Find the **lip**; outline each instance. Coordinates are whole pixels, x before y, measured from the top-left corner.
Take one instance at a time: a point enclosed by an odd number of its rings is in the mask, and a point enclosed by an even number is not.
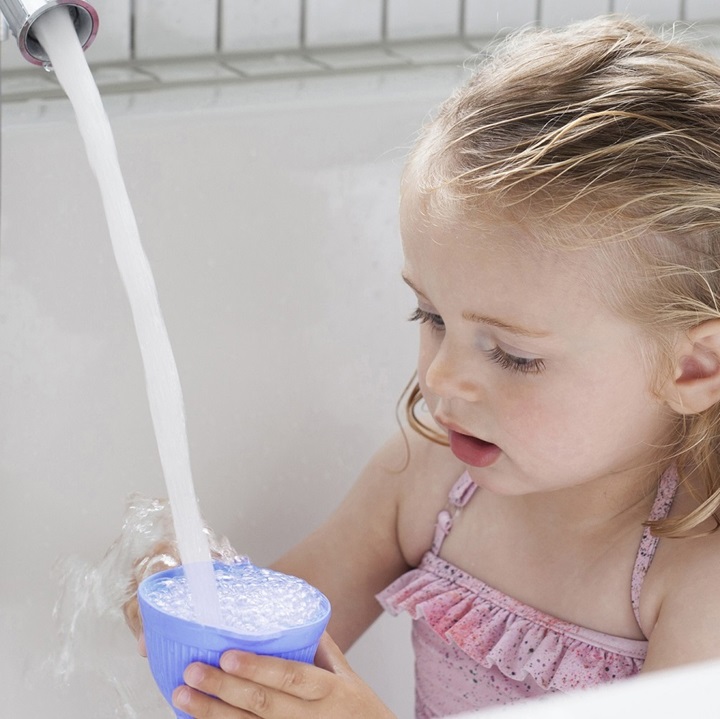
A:
[[[451,450],[456,457],[466,464],[477,467],[487,467],[493,464],[500,456],[502,452],[498,446],[492,443],[474,436],[469,433],[462,427],[442,418],[435,418],[436,422],[447,432]]]
[[[449,434],[450,432],[454,432],[468,436],[472,436],[464,428],[449,421],[447,421],[441,417],[433,417],[436,423],[441,427]]]
[[[450,450],[460,461],[473,467],[488,467],[498,460],[503,451],[497,445],[468,433],[463,427],[447,420],[443,417],[434,417],[435,421],[447,432],[450,443]]]
[[[476,467],[488,467],[496,462],[501,454],[500,448],[494,444],[467,434],[461,433],[450,429],[448,433],[451,450],[456,457],[466,464]]]

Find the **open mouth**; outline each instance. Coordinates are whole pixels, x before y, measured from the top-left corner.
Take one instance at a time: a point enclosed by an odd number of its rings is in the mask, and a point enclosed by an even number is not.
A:
[[[450,444],[450,448],[457,458],[469,465],[477,467],[486,467],[491,465],[499,458],[501,451],[498,446],[489,442],[448,429],[448,433]]]

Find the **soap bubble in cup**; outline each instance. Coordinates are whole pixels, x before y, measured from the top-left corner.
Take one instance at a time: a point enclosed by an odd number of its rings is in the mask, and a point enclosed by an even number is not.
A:
[[[233,564],[215,563],[214,568],[223,627],[206,626],[195,621],[187,582],[182,565],[145,578],[138,590],[138,600],[143,623],[148,659],[153,676],[165,699],[172,705],[172,694],[175,688],[183,683],[183,672],[190,663],[197,661],[217,666],[224,651],[235,649],[308,663],[312,663],[321,636],[330,618],[330,602],[320,591],[299,578],[255,566],[245,559]],[[189,719],[189,715],[173,707],[178,719]]]

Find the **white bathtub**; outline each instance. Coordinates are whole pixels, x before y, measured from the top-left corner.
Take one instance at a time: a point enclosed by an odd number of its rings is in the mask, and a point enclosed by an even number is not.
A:
[[[396,219],[398,180],[404,154],[427,111],[459,81],[461,71],[451,67],[354,74],[114,95],[106,99],[125,177],[158,288],[185,395],[192,464],[201,508],[210,525],[258,563],[269,563],[323,519],[339,501],[374,448],[395,428],[394,405],[414,367],[415,333],[405,320],[413,304],[399,277],[401,260]],[[66,100],[6,104],[3,108],[0,268],[0,534],[3,549],[0,624],[6,716],[63,719],[140,716],[146,719],[169,716],[127,631],[98,621],[99,644],[109,660],[80,667],[62,688],[50,680],[60,641],[51,614],[60,589],[52,570],[60,558],[77,555],[96,563],[119,533],[126,497],[132,492],[163,496],[164,488],[146,401],[143,374],[127,301],[116,270],[98,193]],[[350,660],[402,718],[412,715],[412,670],[406,621],[384,617],[351,652]],[[122,686],[104,676],[114,669]]]

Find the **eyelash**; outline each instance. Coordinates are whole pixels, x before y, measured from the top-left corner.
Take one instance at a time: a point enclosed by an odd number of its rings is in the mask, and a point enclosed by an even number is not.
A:
[[[489,350],[484,350],[490,359],[505,369],[523,374],[540,374],[545,368],[545,362],[540,358],[533,359],[517,357],[507,353],[497,346]],[[410,316],[408,321],[418,321],[422,323],[429,323],[434,331],[441,331],[445,329],[445,324],[440,315],[428,312],[417,307]]]
[[[539,374],[545,369],[545,362],[540,358],[522,358],[511,355],[496,347],[485,352],[491,359],[503,368],[523,374]]]
[[[428,312],[419,308],[416,308],[407,320],[412,321],[418,321],[422,324],[429,323],[434,330],[442,330],[446,327],[440,315]]]

